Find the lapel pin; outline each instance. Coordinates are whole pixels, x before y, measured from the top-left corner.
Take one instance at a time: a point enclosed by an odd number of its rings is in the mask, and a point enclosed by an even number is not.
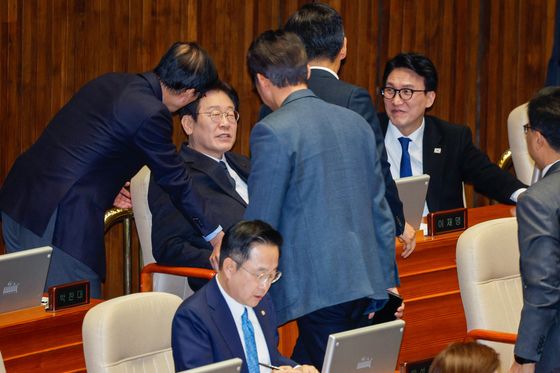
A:
[[[438,148],[434,148],[434,153],[436,154],[440,154],[441,152],[441,148],[437,147]]]
[[[261,315],[263,316],[267,315],[266,314],[265,310],[261,310]]]

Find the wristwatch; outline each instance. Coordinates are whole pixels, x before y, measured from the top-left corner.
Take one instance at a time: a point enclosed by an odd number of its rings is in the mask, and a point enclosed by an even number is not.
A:
[[[529,364],[536,363],[536,361],[520,357],[516,355],[514,355],[514,358],[517,363],[521,365],[525,364]]]

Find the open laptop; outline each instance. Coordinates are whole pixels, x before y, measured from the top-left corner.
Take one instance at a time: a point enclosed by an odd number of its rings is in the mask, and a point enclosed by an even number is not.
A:
[[[430,176],[426,174],[414,176],[397,179],[395,181],[398,191],[401,202],[402,200],[405,219],[414,229],[419,229],[421,224]]]
[[[402,319],[374,325],[330,335],[323,364],[322,373],[338,373],[342,372],[347,373],[385,373],[394,372],[400,350],[405,323]]]
[[[196,368],[183,371],[180,373],[236,373],[241,372],[242,360],[238,358],[234,358],[220,362],[211,364]]]
[[[12,311],[24,308],[40,306],[49,267],[52,250],[52,248],[47,246],[1,255],[0,256],[0,313]]]

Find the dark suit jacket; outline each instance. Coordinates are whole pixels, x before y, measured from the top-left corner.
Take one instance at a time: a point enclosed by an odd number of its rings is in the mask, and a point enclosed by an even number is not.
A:
[[[241,373],[248,373],[243,346],[230,310],[216,283],[217,279],[215,278],[201,289],[182,303],[175,314],[172,325],[172,348],[176,371],[181,371],[237,357],[243,360]],[[295,362],[282,356],[277,349],[278,339],[275,315],[272,301],[267,294],[254,309],[264,335],[268,348],[272,365],[278,366],[283,365],[296,366]]]
[[[319,69],[311,69],[311,75],[308,81],[308,88],[312,90],[318,97],[330,103],[347,108],[361,115],[368,123],[372,129],[375,135],[376,146],[381,163],[381,167],[386,186],[385,196],[393,214],[395,222],[397,236],[403,232],[405,222],[402,202],[400,201],[397,188],[391,174],[384,143],[384,137],[376,113],[371,96],[367,90],[340,80],[327,71]],[[262,107],[260,117],[261,118],[270,113],[269,107]]]
[[[196,228],[175,206],[167,193],[163,191],[151,176],[148,197],[149,206],[152,213],[152,245],[153,255],[158,263],[167,265],[211,268],[209,261],[212,249],[210,243],[206,242]],[[223,169],[215,160],[188,147],[186,143],[181,148],[180,154],[184,162],[184,166],[192,179],[192,186],[201,198],[205,199],[207,216],[222,226],[225,230],[242,219],[247,204],[241,198],[227,179]],[[246,183],[250,169],[250,162],[248,158],[228,151],[225,156],[229,164]],[[192,286],[196,289],[200,288],[206,281],[196,281],[196,279],[188,279]]]
[[[520,196],[517,208],[518,232],[520,255],[520,269],[523,286],[523,295],[524,301],[515,349],[515,355],[538,362],[536,372],[555,372],[560,371],[560,217],[560,161],[550,168],[545,177],[532,186]]]
[[[58,213],[53,238],[53,244],[90,267],[103,278],[105,273],[104,232],[103,218],[105,210],[110,207],[121,187],[145,164],[149,166],[158,182],[168,191],[186,216],[191,216],[203,234],[210,234],[217,226],[204,217],[204,206],[195,194],[191,193],[191,179],[185,169],[172,141],[172,127],[171,114],[162,102],[162,93],[159,80],[154,73],[136,74],[111,73],[102,76],[84,85],[54,117],[37,141],[17,159],[6,179],[0,193],[0,209],[18,223],[37,234],[42,235],[49,219],[57,208]]]
[[[503,203],[512,204],[510,197],[513,192],[526,186],[509,173],[500,169],[496,164],[492,163],[482,151],[474,146],[470,129],[465,126],[452,124],[432,116],[425,116],[425,128],[423,138],[423,172],[431,176],[426,198],[429,210],[432,212],[464,207],[462,182],[472,184],[477,192]],[[387,133],[388,119],[386,113],[380,113],[379,117],[383,133]]]
[[[395,257],[394,221],[385,197],[385,187],[375,145],[374,135],[364,118],[348,109],[322,101],[307,88],[290,93],[279,109],[265,117],[253,127],[250,138],[252,171],[248,181],[250,202],[245,214],[246,220],[261,219],[276,228],[284,238],[279,267],[284,276],[270,291],[281,323],[325,307],[370,296],[376,299],[387,299],[386,289],[398,285]]]

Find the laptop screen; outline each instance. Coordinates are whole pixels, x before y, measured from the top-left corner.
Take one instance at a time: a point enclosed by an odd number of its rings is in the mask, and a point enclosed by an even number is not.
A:
[[[49,267],[52,250],[53,249],[49,246],[0,255],[0,313],[26,308],[40,306]]]
[[[388,322],[374,325],[330,335],[324,360],[322,373],[337,373],[341,372],[350,373],[354,372],[359,373],[381,373],[394,372],[400,350],[405,321],[401,320],[395,320]]]
[[[405,219],[414,229],[419,229],[421,224],[430,176],[426,174],[414,176],[397,179],[395,181],[398,191],[401,202],[402,200]]]

